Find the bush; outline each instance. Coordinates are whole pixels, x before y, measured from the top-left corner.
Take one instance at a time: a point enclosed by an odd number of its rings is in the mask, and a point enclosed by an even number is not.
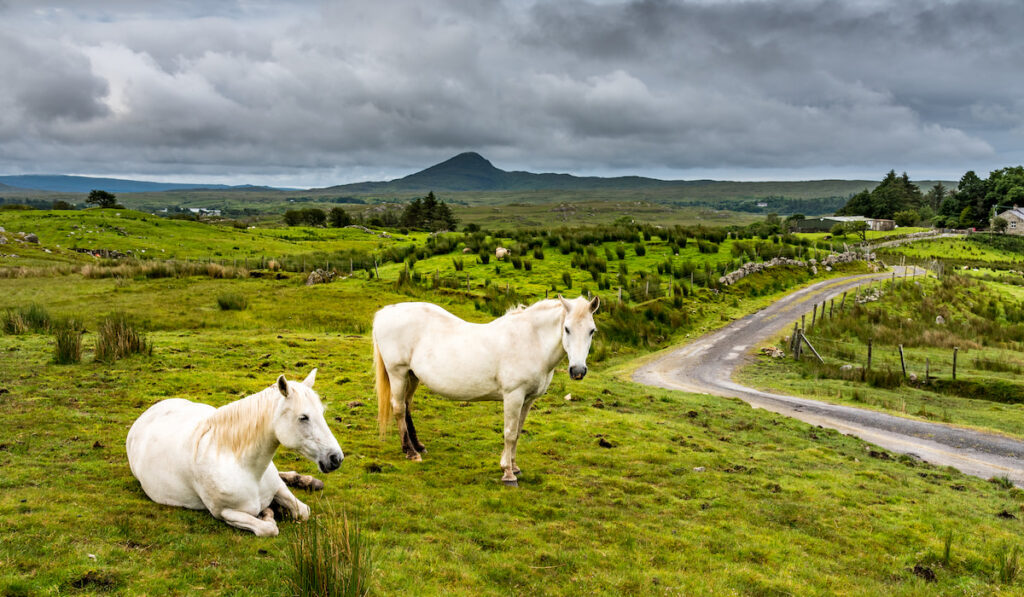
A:
[[[152,355],[152,347],[147,341],[144,335],[136,330],[124,313],[115,313],[105,319],[100,323],[95,351],[95,360],[101,362],[112,362],[118,359],[135,354]]]
[[[562,272],[562,280],[567,289],[572,289],[572,277],[570,272]]]
[[[644,256],[646,252],[645,246],[642,242],[638,242],[634,244],[634,250],[637,256]]]
[[[59,364],[74,364],[81,362],[81,341],[84,330],[84,326],[80,319],[69,318],[53,325],[53,331],[55,339],[54,363]]]
[[[351,523],[343,514],[340,521],[329,509],[328,514],[317,516],[302,524],[296,525],[295,539],[290,544],[288,550],[293,568],[289,580],[294,595],[323,597],[328,596],[344,596],[361,597],[369,594],[373,563],[372,549],[363,537],[359,524]]]
[[[217,302],[221,310],[245,310],[248,306],[248,302],[247,297],[239,293],[226,293],[219,296],[218,295]]]

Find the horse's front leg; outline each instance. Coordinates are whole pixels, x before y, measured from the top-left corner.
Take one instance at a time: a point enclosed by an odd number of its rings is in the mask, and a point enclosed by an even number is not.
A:
[[[256,536],[277,536],[279,532],[277,525],[272,516],[268,519],[264,515],[258,518],[247,513],[237,510],[225,509],[220,511],[220,518],[230,525],[241,529],[253,532]]]
[[[503,473],[502,482],[508,486],[519,486],[513,470],[516,447],[521,427],[520,420],[523,412],[524,400],[523,392],[517,392],[504,395],[504,448],[500,462]]]
[[[533,397],[524,401],[519,419],[517,438],[521,435],[526,418],[537,397]],[[515,475],[519,475],[521,471],[517,464],[517,449],[518,441],[513,445],[512,460],[511,458],[512,471]]]
[[[310,515],[310,510],[308,506],[296,498],[286,485],[282,483],[274,495],[273,500],[287,510],[291,517],[297,520],[308,520]]]

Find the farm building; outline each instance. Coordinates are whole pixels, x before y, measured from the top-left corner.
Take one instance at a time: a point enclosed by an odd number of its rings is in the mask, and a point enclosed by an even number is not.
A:
[[[1005,220],[1009,223],[1006,229],[1007,234],[1024,235],[1024,209],[1020,208],[1015,204],[1012,209],[1007,210],[997,215]]]
[[[797,222],[797,230],[800,232],[828,232],[837,224],[858,221],[863,221],[867,222],[869,230],[878,231],[894,230],[895,226],[894,220],[888,219],[872,218],[868,218],[861,216],[823,216],[821,217],[804,219]]]

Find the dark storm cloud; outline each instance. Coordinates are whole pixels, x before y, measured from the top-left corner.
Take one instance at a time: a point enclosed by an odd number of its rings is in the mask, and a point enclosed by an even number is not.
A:
[[[968,168],[998,167],[1021,161],[1024,84],[1018,63],[1024,14],[1014,1],[690,2],[477,1],[295,4],[244,1],[223,3],[169,2],[143,12],[130,0],[55,2],[41,10],[36,3],[7,0],[0,25],[0,170],[183,175],[231,174],[242,179],[317,184],[399,175],[465,150],[478,150],[506,168],[604,173],[627,171],[679,174],[712,171],[827,176],[834,172],[883,172],[891,167],[957,175]]]

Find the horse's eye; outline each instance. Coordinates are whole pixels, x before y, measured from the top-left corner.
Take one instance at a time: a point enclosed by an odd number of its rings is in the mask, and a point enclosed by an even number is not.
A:
[[[589,330],[591,331],[589,332],[591,336],[595,333],[596,329],[591,329],[593,330]]]
[[[299,421],[302,422],[308,422],[309,418],[308,415],[307,415],[304,414],[299,417]]]
[[[570,330],[569,327],[565,327],[565,332],[566,334],[570,334]]]

